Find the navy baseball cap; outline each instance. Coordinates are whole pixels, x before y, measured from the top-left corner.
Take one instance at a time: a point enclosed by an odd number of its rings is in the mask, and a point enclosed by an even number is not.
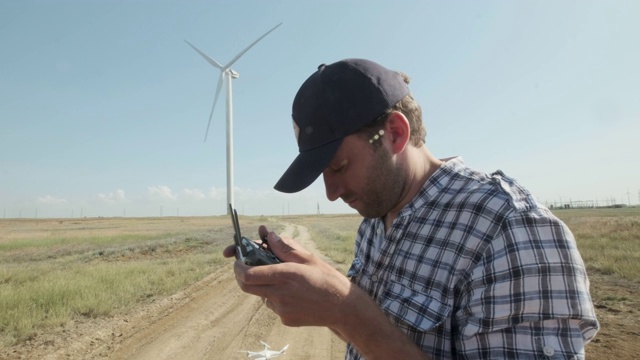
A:
[[[314,182],[329,164],[346,136],[353,134],[382,115],[411,92],[399,72],[388,69],[372,61],[361,59],[345,59],[329,65],[322,64],[301,86],[293,101],[292,114],[296,136],[299,148],[299,154],[275,185],[276,190],[287,193],[294,193],[304,189]]]

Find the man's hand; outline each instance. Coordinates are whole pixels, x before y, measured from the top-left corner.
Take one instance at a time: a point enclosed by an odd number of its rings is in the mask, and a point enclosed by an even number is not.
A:
[[[280,316],[282,323],[289,326],[326,326],[331,327],[341,320],[342,315],[340,311],[344,306],[352,285],[346,277],[326,263],[315,257],[293,240],[288,238],[282,238],[273,232],[269,232],[266,227],[261,226],[258,231],[261,238],[266,237],[270,248],[277,257],[282,260],[283,264],[250,267],[236,260],[234,268],[237,282],[243,291],[264,298],[268,307]],[[234,256],[234,248],[231,246],[224,250],[224,255],[228,257]]]
[[[376,303],[363,291],[349,281],[346,277],[326,263],[315,257],[292,239],[282,238],[261,225],[259,232],[261,238],[267,237],[270,249],[284,263],[250,267],[237,260],[234,265],[236,280],[243,291],[264,298],[267,306],[279,316],[283,324],[289,326],[324,326],[329,328],[344,340],[353,344],[364,357],[371,360],[396,358],[411,359],[426,359],[425,355],[407,336],[391,323]],[[229,246],[223,252],[226,257],[234,257],[234,246]]]

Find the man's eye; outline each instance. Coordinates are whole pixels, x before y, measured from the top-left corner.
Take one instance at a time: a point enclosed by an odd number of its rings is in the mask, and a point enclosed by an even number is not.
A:
[[[346,159],[342,161],[335,167],[332,167],[334,171],[334,172],[339,174],[343,172],[344,172],[345,168],[346,170],[347,161]]]

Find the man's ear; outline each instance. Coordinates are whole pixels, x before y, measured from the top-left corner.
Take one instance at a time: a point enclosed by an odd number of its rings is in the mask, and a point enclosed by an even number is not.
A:
[[[385,136],[390,142],[392,154],[396,154],[402,152],[408,146],[410,139],[410,125],[406,117],[401,113],[397,111],[393,111],[387,118],[385,125]]]

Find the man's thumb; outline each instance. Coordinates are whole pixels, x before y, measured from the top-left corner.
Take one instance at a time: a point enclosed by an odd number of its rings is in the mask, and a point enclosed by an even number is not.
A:
[[[292,262],[303,263],[307,262],[307,256],[310,255],[293,240],[288,238],[284,239],[274,232],[269,232],[267,238],[270,250],[283,262]]]

